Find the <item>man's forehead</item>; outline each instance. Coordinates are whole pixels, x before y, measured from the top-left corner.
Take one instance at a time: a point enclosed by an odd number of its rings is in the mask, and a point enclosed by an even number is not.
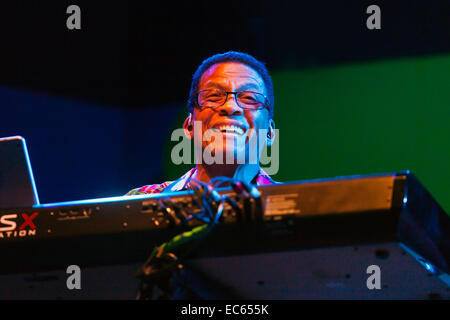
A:
[[[241,85],[252,85],[260,87],[264,90],[264,83],[260,75],[252,68],[244,64],[236,62],[223,62],[215,64],[205,71],[202,76],[200,80],[200,87],[217,84],[222,85],[228,85],[232,82],[237,82]]]

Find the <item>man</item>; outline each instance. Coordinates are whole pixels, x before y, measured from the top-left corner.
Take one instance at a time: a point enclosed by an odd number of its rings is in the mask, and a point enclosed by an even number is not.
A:
[[[273,85],[265,65],[246,53],[230,51],[222,54],[216,54],[203,61],[194,74],[188,101],[188,107],[189,113],[183,125],[184,131],[187,138],[194,139],[194,145],[200,148],[200,155],[209,155],[209,159],[202,159],[196,163],[196,167],[190,170],[176,181],[168,181],[161,184],[147,185],[130,191],[126,195],[133,195],[177,191],[189,189],[190,184],[196,181],[209,182],[212,178],[222,176],[233,178],[258,185],[262,185],[275,183],[260,167],[259,158],[266,143],[269,147],[275,139],[275,125],[273,119]],[[209,143],[204,137],[208,135],[214,137]]]

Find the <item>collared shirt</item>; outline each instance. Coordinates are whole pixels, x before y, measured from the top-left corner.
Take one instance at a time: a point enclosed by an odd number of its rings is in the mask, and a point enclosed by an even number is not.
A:
[[[189,178],[193,176],[197,169],[193,168],[187,172],[179,179],[174,181],[167,181],[160,184],[147,185],[137,188],[131,190],[125,195],[140,195],[145,194],[160,193],[164,191],[168,192],[172,192],[186,190]],[[276,183],[261,167],[259,172],[252,182],[253,183],[258,186],[265,185],[274,184]],[[168,186],[170,190],[166,190]]]

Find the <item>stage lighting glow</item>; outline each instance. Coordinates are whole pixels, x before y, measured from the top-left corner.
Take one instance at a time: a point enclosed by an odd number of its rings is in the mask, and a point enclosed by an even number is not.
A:
[[[432,273],[435,273],[435,270],[433,265],[425,262],[424,265],[427,270]]]

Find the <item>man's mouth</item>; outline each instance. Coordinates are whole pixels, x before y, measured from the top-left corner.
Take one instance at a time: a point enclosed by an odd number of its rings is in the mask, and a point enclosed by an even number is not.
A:
[[[245,134],[247,130],[246,129],[236,125],[217,125],[213,127],[213,129],[215,132],[228,133],[240,135],[244,135]]]

